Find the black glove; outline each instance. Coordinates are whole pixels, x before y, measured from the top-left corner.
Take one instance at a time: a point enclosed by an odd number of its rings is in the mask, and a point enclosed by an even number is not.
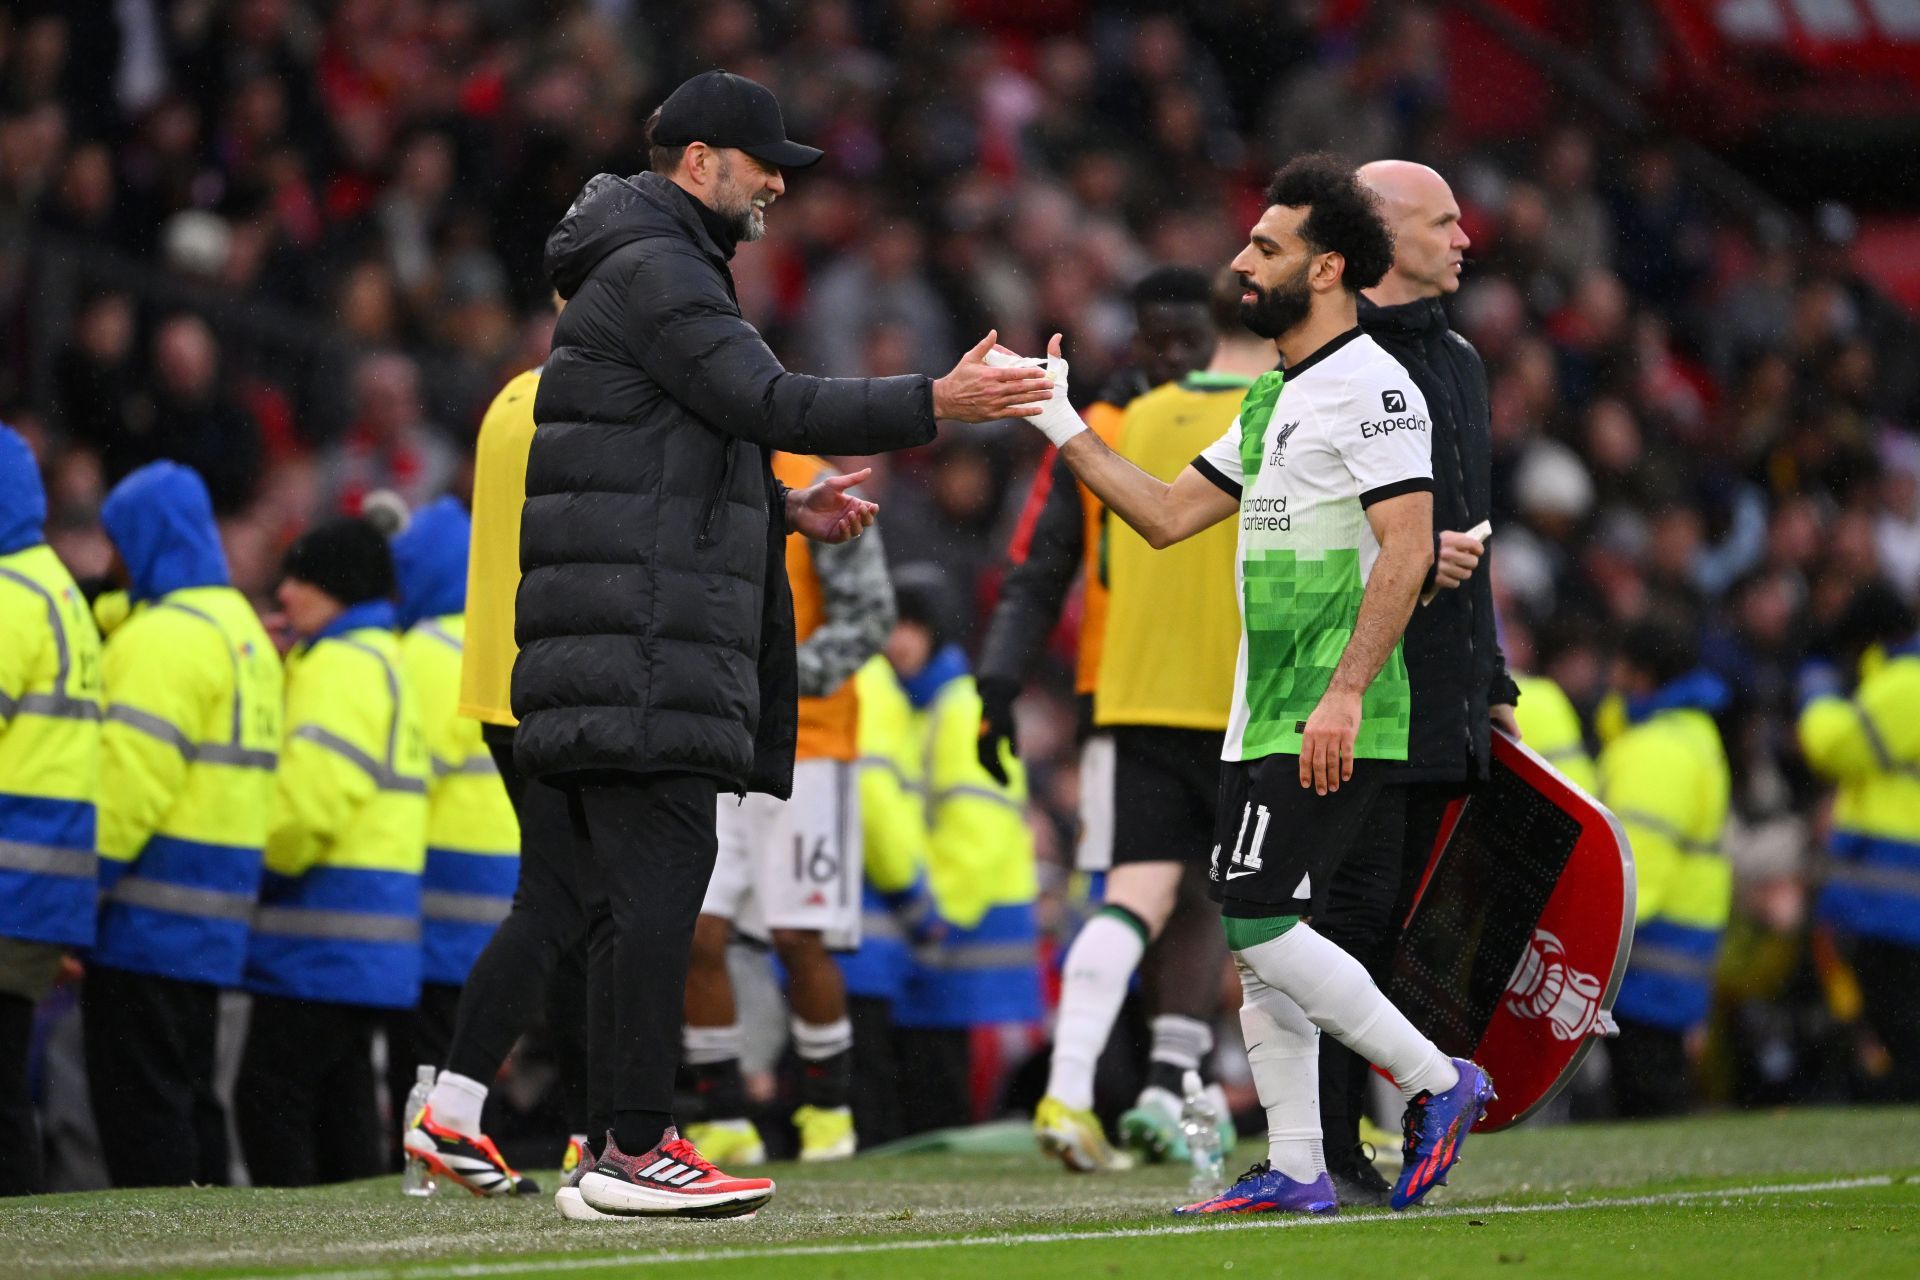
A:
[[[1002,786],[1008,785],[1009,779],[1001,759],[1002,744],[1017,757],[1018,753],[1013,706],[1021,688],[1017,682],[990,677],[979,680],[979,690],[983,705],[978,751],[978,758],[984,770]]]

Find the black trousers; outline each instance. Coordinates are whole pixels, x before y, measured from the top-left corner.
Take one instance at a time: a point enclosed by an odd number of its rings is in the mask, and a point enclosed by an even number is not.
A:
[[[378,1175],[385,1167],[371,1053],[373,1035],[388,1015],[385,1010],[256,995],[235,1093],[235,1118],[248,1169],[255,1185],[293,1187],[350,1180]]]
[[[1622,1018],[1618,1020],[1620,1034],[1606,1043],[1611,1070],[1611,1088],[1617,1116],[1632,1118],[1679,1115],[1689,1110],[1693,1099],[1693,1075],[1681,1032]]]
[[[575,844],[566,792],[519,774],[512,761],[512,730],[487,725],[485,736],[521,826],[521,857],[512,908],[474,964],[460,993],[443,1056],[419,1057],[419,1062],[444,1062],[450,1071],[490,1084],[518,1038],[544,1014],[558,1051],[566,1123],[574,1132],[592,1132],[586,1106],[586,942],[588,927],[584,885],[590,870],[584,852]],[[603,1129],[611,1121],[604,1115],[598,1118]]]
[[[1850,957],[1863,993],[1865,1018],[1891,1058],[1890,1084],[1893,1100],[1920,1103],[1920,948],[1874,939],[1857,939],[1850,948]]]
[[[86,1062],[91,1103],[110,1179],[115,1187],[221,1185],[228,1183],[229,1154],[224,1110],[214,1090],[219,988],[90,964],[81,992]]]
[[[29,1053],[35,1002],[13,992],[0,992],[0,1197],[36,1194],[44,1190],[43,1179],[42,1140],[31,1099],[29,1085]]]
[[[901,1073],[895,1050],[890,1001],[879,998],[848,996],[848,1010],[854,1038],[851,1101],[855,1127],[863,1147],[877,1147],[906,1135],[899,1085]]]
[[[895,1051],[902,1080],[908,1081],[912,1106],[903,1108],[905,1136],[928,1131],[971,1124],[971,1038],[968,1028],[894,1028]]]
[[[1311,922],[1312,928],[1359,960],[1379,987],[1386,989],[1399,933],[1448,804],[1462,792],[1457,784],[1387,784],[1378,791],[1349,850],[1336,867]],[[1365,1110],[1369,1063],[1330,1036],[1321,1036],[1319,1054],[1320,1110],[1324,1148],[1330,1161],[1339,1162],[1359,1145],[1359,1121]]]
[[[605,775],[567,791],[568,809],[576,846],[587,857],[589,1086],[588,1107],[597,1128],[608,1115],[621,1150],[636,1155],[651,1149],[672,1120],[674,1085],[681,1054],[684,995],[695,923],[717,856],[716,817],[717,782],[711,776],[683,773]]]

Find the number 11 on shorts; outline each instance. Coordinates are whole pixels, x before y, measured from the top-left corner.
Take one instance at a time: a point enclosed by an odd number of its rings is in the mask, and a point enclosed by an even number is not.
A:
[[[1243,819],[1236,837],[1224,878],[1229,880],[1260,871],[1263,866],[1261,854],[1270,819],[1270,812],[1267,806],[1250,802],[1243,808]],[[1248,841],[1248,826],[1252,825],[1252,839]]]

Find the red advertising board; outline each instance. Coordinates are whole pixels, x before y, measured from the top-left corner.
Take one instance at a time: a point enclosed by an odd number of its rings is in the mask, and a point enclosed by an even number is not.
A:
[[[1398,1006],[1449,1054],[1471,1057],[1489,1071],[1499,1094],[1480,1129],[1497,1130],[1519,1122],[1550,1100],[1578,1066],[1594,1038],[1612,1030],[1610,1008],[1625,971],[1632,937],[1635,890],[1632,858],[1622,829],[1613,815],[1526,746],[1495,730],[1492,779],[1460,805],[1444,825],[1396,953],[1389,991]]]

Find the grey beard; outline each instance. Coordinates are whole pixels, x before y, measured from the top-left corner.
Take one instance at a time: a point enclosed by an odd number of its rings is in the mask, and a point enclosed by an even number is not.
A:
[[[763,237],[766,230],[764,211],[758,208],[749,200],[737,209],[722,211],[737,243],[745,243],[755,241]]]

